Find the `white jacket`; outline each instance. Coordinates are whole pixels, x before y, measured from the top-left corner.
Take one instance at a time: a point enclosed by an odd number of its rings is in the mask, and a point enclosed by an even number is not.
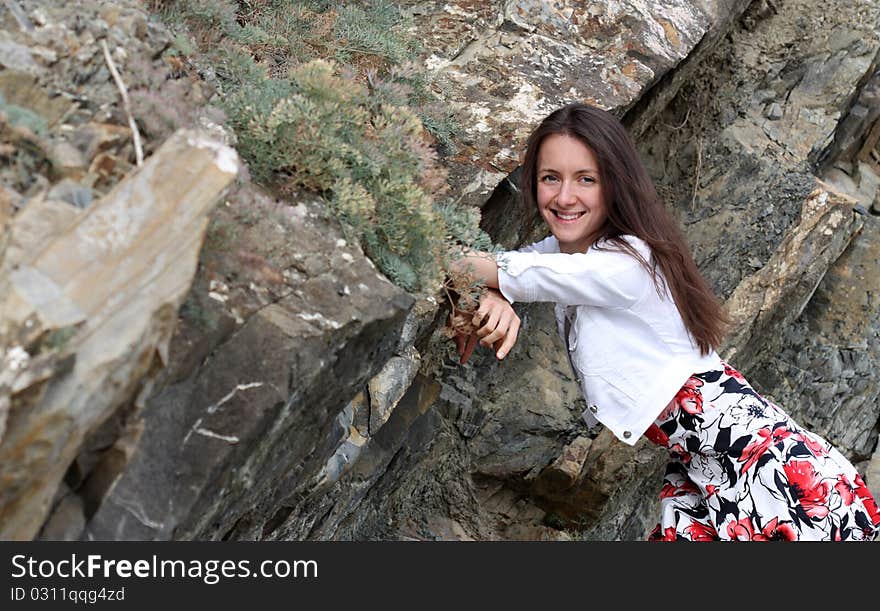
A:
[[[499,291],[511,302],[556,302],[555,312],[560,335],[569,348],[570,361],[588,406],[582,415],[590,427],[598,421],[610,429],[617,438],[633,446],[693,373],[724,368],[719,355],[713,350],[704,358],[688,333],[672,297],[665,285],[661,298],[651,276],[638,260],[612,243],[605,242],[599,245],[613,250],[601,250],[591,247],[586,253],[560,254],[557,239],[550,237],[519,250],[500,253],[497,257]],[[642,240],[633,236],[623,237],[651,263],[651,248]],[[570,322],[570,333],[565,337],[566,316]]]

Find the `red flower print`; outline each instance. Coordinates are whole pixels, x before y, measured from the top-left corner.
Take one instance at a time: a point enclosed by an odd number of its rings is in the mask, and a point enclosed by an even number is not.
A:
[[[661,413],[658,417],[658,420],[662,422],[668,420],[675,412],[678,406],[674,399],[669,402]]]
[[[799,432],[795,437],[804,443],[812,454],[817,457],[826,456],[828,453],[826,447],[812,437]]]
[[[788,437],[792,434],[785,426],[779,426],[771,433],[769,428],[766,427],[758,430],[757,434],[761,439],[752,442],[744,448],[742,453],[738,460],[744,464],[741,470],[741,474],[745,473],[749,468],[757,462],[762,454],[768,450],[770,446],[780,442]]]
[[[727,528],[727,533],[731,540],[738,541],[750,541],[754,539],[754,530],[750,518],[747,517],[740,520],[730,523]]]
[[[761,533],[756,533],[754,537],[754,541],[773,541],[778,540],[793,541],[798,539],[797,534],[790,522],[785,522],[779,523],[778,518],[774,518],[762,529]]]
[[[880,511],[875,500],[867,487],[860,474],[856,474],[854,482],[855,484],[855,494],[860,498],[868,513],[872,521],[876,525],[880,525]]]
[[[844,504],[847,506],[851,505],[855,497],[854,498],[853,488],[846,476],[841,474],[838,478],[838,482],[833,486],[840,496]]]
[[[699,388],[704,384],[702,380],[695,377],[691,377],[685,383],[675,396],[674,400],[680,408],[691,414],[695,414],[702,413],[703,398]]]
[[[811,518],[825,518],[829,512],[827,501],[831,486],[828,482],[823,481],[815,471],[811,462],[804,460],[794,460],[789,463],[785,464],[784,468],[793,492],[806,513]]]
[[[689,480],[685,480],[678,486],[667,482],[663,487],[660,493],[660,497],[661,499],[665,498],[683,496],[688,494],[699,493],[699,490],[695,484]]]
[[[672,453],[677,455],[677,456],[685,465],[689,465],[691,461],[692,457],[690,452],[686,451],[679,443],[675,443],[670,449]]]
[[[649,541],[676,541],[677,537],[676,532],[674,527],[669,527],[662,531],[659,523],[656,526],[648,538]]]
[[[732,540],[741,541],[762,541],[785,540],[796,540],[798,535],[789,522],[785,522],[779,523],[778,518],[773,518],[761,531],[755,532],[750,518],[747,517],[728,525],[728,534]]]
[[[707,485],[706,488],[706,493],[707,497],[710,497],[716,494],[718,490],[717,486],[713,485]]]
[[[649,428],[645,431],[644,435],[652,442],[662,447],[666,447],[668,445],[669,441],[668,435],[656,424],[652,423]]]
[[[735,369],[725,362],[722,362],[724,367],[724,372],[725,374],[734,378],[743,383],[747,382],[746,381],[743,375]]]
[[[719,539],[716,529],[710,524],[703,524],[699,522],[693,521],[691,525],[684,529],[685,533],[690,536],[691,540],[699,542],[708,541],[715,541]]]

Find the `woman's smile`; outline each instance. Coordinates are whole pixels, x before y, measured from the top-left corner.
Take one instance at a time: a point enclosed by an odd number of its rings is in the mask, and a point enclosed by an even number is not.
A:
[[[575,221],[581,218],[586,212],[564,213],[559,211],[555,209],[551,209],[555,216],[563,222],[570,222]]]

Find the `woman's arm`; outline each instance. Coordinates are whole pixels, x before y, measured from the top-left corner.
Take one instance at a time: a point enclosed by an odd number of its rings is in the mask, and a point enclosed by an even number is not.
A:
[[[489,253],[475,250],[466,249],[461,256],[452,262],[450,271],[454,274],[461,275],[465,274],[493,289],[498,289],[498,267],[493,255]]]

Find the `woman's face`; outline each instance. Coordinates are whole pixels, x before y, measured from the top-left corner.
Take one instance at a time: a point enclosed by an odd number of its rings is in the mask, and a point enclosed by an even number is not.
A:
[[[576,138],[561,134],[552,134],[543,139],[537,157],[537,200],[540,213],[559,243],[561,253],[584,253],[593,242],[596,233],[605,223],[607,212],[598,164],[592,150]]]

